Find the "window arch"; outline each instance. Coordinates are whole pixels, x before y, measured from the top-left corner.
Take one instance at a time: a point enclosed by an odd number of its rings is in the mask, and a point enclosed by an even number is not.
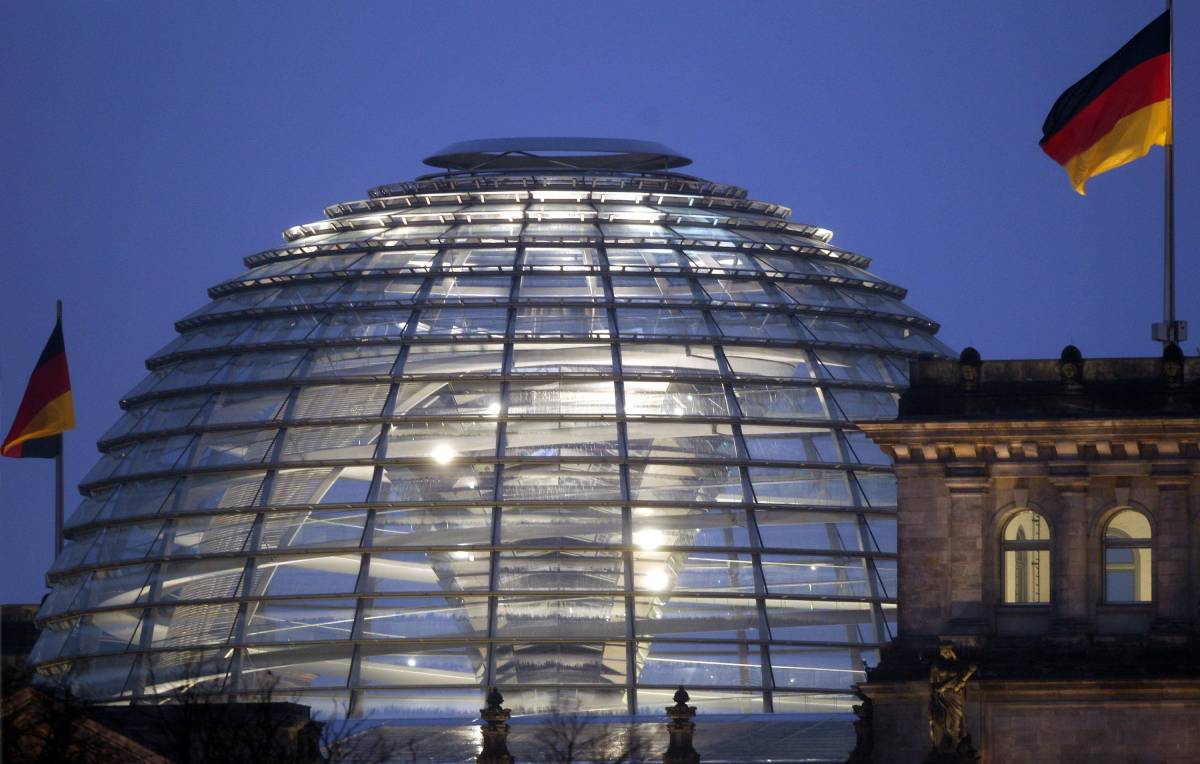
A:
[[[1035,511],[1024,509],[1012,516],[1004,526],[1001,543],[1003,602],[1007,604],[1044,604],[1050,602],[1051,586],[1051,570],[1050,529],[1045,519]]]
[[[1103,539],[1104,589],[1104,601],[1111,603],[1131,603],[1152,601],[1152,530],[1147,516],[1133,509],[1125,509],[1116,513],[1106,524]]]

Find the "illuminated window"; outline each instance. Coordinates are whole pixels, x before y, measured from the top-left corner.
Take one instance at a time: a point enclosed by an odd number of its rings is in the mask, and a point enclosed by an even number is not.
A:
[[[1134,510],[1121,510],[1106,525],[1103,541],[1104,553],[1104,598],[1107,603],[1118,603],[1149,602],[1152,596],[1152,569],[1151,530],[1148,517]]]
[[[1050,602],[1050,556],[1050,529],[1044,518],[1039,514],[1030,510],[1021,510],[1005,524],[1002,541],[1003,588],[1004,602],[1008,604],[1040,604]]]

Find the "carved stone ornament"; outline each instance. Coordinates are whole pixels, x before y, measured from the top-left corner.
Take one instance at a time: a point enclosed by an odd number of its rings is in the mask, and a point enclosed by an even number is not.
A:
[[[511,717],[511,710],[502,708],[503,697],[496,688],[492,686],[486,698],[486,707],[479,712],[484,723],[481,727],[483,741],[482,750],[476,758],[476,764],[514,764],[514,760],[507,748],[507,739],[509,732],[509,726],[506,722]]]
[[[696,713],[696,708],[686,704],[690,698],[685,689],[681,686],[672,697],[676,704],[665,709],[670,720],[667,725],[669,736],[669,745],[663,756],[663,764],[700,764],[700,757],[693,744],[693,740],[695,725],[692,721]]]
[[[978,668],[960,661],[952,643],[944,642],[939,645],[938,654],[931,663],[929,679],[930,690],[929,713],[929,732],[932,748],[924,764],[963,764],[976,762],[978,758],[967,731],[965,713],[965,686]]]

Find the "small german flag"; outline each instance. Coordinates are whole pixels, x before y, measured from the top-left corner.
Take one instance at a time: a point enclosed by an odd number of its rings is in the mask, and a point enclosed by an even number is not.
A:
[[[56,324],[31,376],[11,428],[0,449],[2,456],[16,458],[54,458],[62,453],[62,433],[76,427],[68,368],[60,318]]]
[[[1170,11],[1166,11],[1142,30],[1115,54],[1064,92],[1054,104],[1043,125],[1042,150],[1066,169],[1075,190],[1082,195],[1089,178],[1141,158],[1155,145],[1168,145],[1172,142],[1171,89]]]

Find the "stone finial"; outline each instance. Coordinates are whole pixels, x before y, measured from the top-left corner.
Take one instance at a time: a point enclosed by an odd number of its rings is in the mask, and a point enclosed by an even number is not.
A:
[[[973,347],[967,347],[961,353],[959,359],[960,369],[959,373],[961,386],[967,390],[975,389],[979,383],[982,360],[978,350]]]
[[[1083,357],[1081,351],[1073,345],[1067,345],[1063,350],[1059,359],[1061,381],[1067,388],[1077,388],[1082,386],[1083,376]]]
[[[1184,354],[1177,343],[1168,343],[1164,348],[1162,359],[1162,372],[1164,379],[1168,385],[1173,386],[1181,384],[1183,380]]]
[[[493,685],[486,696],[486,707],[479,712],[484,722],[481,726],[483,741],[482,750],[476,758],[476,764],[513,764],[514,760],[507,748],[507,740],[509,729],[507,722],[511,715],[511,710],[502,708],[503,696]]]
[[[696,708],[686,704],[691,697],[681,685],[672,698],[676,704],[666,708],[666,714],[670,720],[667,725],[669,736],[669,745],[663,756],[663,764],[700,764],[700,757],[693,746],[693,740],[695,725],[692,721],[696,713]]]

